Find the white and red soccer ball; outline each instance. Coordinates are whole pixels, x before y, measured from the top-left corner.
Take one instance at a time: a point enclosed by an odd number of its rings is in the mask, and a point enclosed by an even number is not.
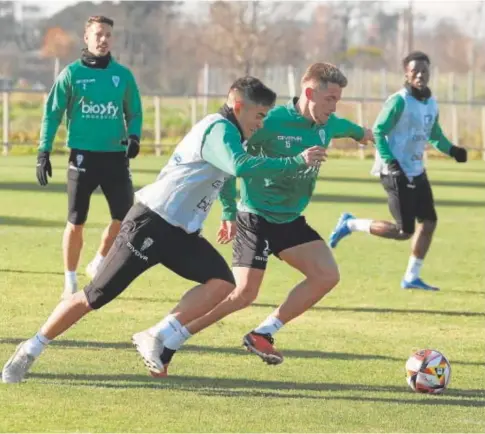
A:
[[[408,359],[405,367],[407,383],[413,391],[421,393],[439,394],[443,392],[449,384],[451,376],[451,367],[449,362],[445,356],[437,350],[425,349],[416,352]]]

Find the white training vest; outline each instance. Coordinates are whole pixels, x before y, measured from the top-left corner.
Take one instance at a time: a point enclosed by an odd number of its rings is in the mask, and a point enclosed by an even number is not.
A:
[[[429,98],[426,104],[412,97],[405,88],[397,92],[404,100],[404,109],[398,122],[388,135],[387,138],[391,152],[398,161],[408,178],[417,176],[423,173],[425,169],[423,160],[425,148],[438,115],[438,106],[435,97]],[[375,158],[375,162],[371,173],[377,176],[380,174],[388,174],[387,164],[382,160],[378,151],[376,149]]]
[[[190,234],[200,230],[213,202],[217,197],[226,179],[229,175],[202,159],[202,145],[208,128],[216,122],[226,118],[219,114],[211,114],[199,121],[179,143],[167,164],[160,172],[155,182],[148,185],[135,193],[136,199],[155,212],[172,225],[183,229]]]

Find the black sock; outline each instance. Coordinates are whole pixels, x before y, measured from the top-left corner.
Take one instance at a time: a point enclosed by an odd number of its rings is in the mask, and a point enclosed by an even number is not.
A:
[[[164,348],[161,355],[161,360],[164,365],[169,364],[173,356],[177,350],[173,350],[165,347]]]

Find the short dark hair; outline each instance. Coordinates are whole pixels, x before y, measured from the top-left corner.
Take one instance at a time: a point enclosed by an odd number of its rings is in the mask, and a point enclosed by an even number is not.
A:
[[[245,99],[255,104],[269,107],[274,105],[277,96],[275,92],[265,85],[263,82],[256,78],[251,76],[246,76],[236,80],[230,87],[230,91],[236,91]]]
[[[85,31],[91,24],[95,23],[106,24],[112,27],[114,27],[114,20],[111,19],[105,16],[90,16],[86,22],[85,27]]]
[[[430,59],[428,55],[423,52],[419,51],[414,51],[410,53],[403,59],[403,68],[406,69],[406,68],[410,62],[415,61],[424,61],[428,63],[429,66],[431,64]]]

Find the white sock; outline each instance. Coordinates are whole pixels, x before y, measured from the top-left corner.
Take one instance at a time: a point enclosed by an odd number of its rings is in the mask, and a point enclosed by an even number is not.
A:
[[[24,347],[25,351],[29,354],[35,357],[39,356],[45,348],[51,341],[39,332],[36,335],[25,342]]]
[[[65,281],[71,283],[76,283],[77,281],[77,275],[76,271],[65,271]]]
[[[272,335],[277,332],[280,328],[282,328],[284,324],[277,318],[273,316],[268,316],[255,330],[254,328],[254,332],[262,334],[268,334],[268,333]]]
[[[422,265],[423,265],[424,261],[423,259],[420,259],[412,255],[411,255],[409,259],[408,266],[405,274],[404,279],[405,280],[409,282],[419,277]]]
[[[162,341],[167,340],[173,333],[177,332],[183,328],[182,324],[176,319],[174,315],[169,314],[161,321],[154,326],[147,330],[152,336],[156,337]]]
[[[96,253],[96,255],[94,259],[93,259],[91,263],[93,264],[94,268],[95,268],[99,267],[105,258],[106,257],[100,254],[101,253]]]
[[[192,335],[187,329],[186,327],[182,327],[180,330],[170,335],[170,337],[165,341],[164,342],[164,347],[173,350],[178,350]]]
[[[347,221],[347,226],[350,230],[352,232],[365,232],[370,233],[371,223],[372,225],[372,220],[366,219],[350,219],[348,220]]]

